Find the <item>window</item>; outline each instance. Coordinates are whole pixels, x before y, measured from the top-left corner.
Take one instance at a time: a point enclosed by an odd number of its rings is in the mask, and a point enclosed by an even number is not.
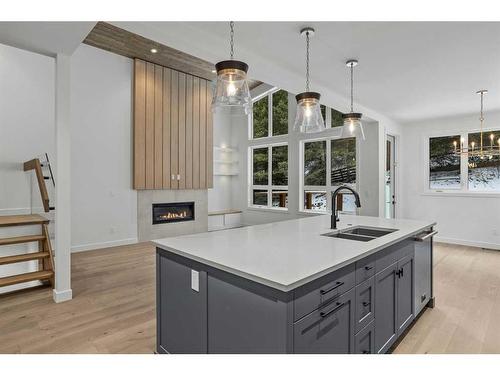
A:
[[[312,186],[322,186],[326,185],[326,141],[318,141],[314,142],[307,142],[304,146],[304,184]]]
[[[462,140],[467,147],[472,150],[472,143],[476,148],[480,147],[480,132],[475,132],[435,137],[430,137],[428,145],[429,149],[428,157],[428,189],[436,192],[453,191],[462,193],[467,192],[487,192],[500,193],[500,156],[484,157],[476,156],[458,155],[455,151],[454,141],[459,149]],[[498,148],[498,140],[500,137],[500,130],[483,132],[483,148],[493,147]]]
[[[252,138],[255,139],[288,134],[288,94],[286,91],[273,89],[268,93],[254,101],[253,105],[252,128]]]
[[[250,159],[249,205],[254,207],[286,210],[288,206],[288,144],[282,140],[287,135],[289,126],[288,107],[289,95],[287,91],[274,88],[255,99],[253,106],[253,114],[250,126],[252,130],[249,149]],[[266,138],[267,144],[262,144],[262,138]]]
[[[345,184],[356,184],[356,138],[344,138],[342,139],[337,139],[331,140],[331,186],[339,186]]]
[[[487,191],[500,192],[500,156],[497,155],[490,158],[488,157],[468,157],[468,191]],[[500,136],[500,131],[493,131],[491,132],[483,133],[483,147],[489,147],[496,148],[500,147],[498,140]],[[468,144],[471,145],[473,141],[475,145],[480,145],[480,133],[473,133],[468,135]],[[493,140],[492,142],[491,136],[493,136]]]
[[[343,126],[343,122],[342,113],[334,109],[332,109],[331,112],[331,125],[332,127],[336,127]]]
[[[251,153],[252,177],[251,175],[252,182],[250,187],[251,193],[251,206],[284,209],[288,207],[288,144],[275,144],[271,145],[250,147]]]
[[[272,136],[283,135],[288,134],[288,94],[285,90],[280,90],[272,94]]]
[[[456,135],[452,136],[447,136],[430,138],[429,145],[429,189],[461,189],[461,182],[460,175],[461,163],[460,156],[454,155],[454,142],[459,145],[460,143],[460,135]]]
[[[268,106],[269,98],[270,97],[266,96],[253,103],[253,138],[258,138],[267,137],[269,133],[268,132]]]
[[[356,186],[357,165],[356,159],[356,138],[330,139],[332,138],[303,142],[303,182],[302,186],[303,198],[303,202],[302,209],[306,211],[329,211],[331,194],[338,186],[343,185]],[[355,212],[356,210],[354,197],[350,193],[339,194],[337,205],[340,211],[351,212]]]
[[[343,126],[343,122],[342,113],[332,108],[327,107],[323,105],[320,105],[320,108],[326,128]]]

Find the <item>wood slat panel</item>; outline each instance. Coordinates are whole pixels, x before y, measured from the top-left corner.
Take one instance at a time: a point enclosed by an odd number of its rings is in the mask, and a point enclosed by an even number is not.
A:
[[[206,162],[207,186],[209,188],[213,188],[213,114],[211,109],[212,95],[212,91],[211,86],[209,82],[207,82],[206,115],[207,119],[206,136],[207,141],[206,144]]]
[[[200,86],[200,79],[194,76],[193,81],[193,157],[193,189],[200,189],[200,138]]]
[[[171,96],[170,101],[171,123],[171,143],[170,141],[171,149],[171,174],[174,177],[171,181],[171,189],[178,189],[179,183],[178,185],[177,175],[179,174],[178,167],[178,156],[179,149],[178,145],[179,135],[179,127],[178,104],[179,106],[178,98],[178,94],[179,86],[178,82],[179,78],[179,72],[172,70],[171,75]]]
[[[135,102],[134,123],[134,146],[135,150],[134,161],[134,189],[205,189],[213,186],[213,122],[211,110],[212,93],[210,84],[207,80],[137,59],[134,98]]]
[[[200,169],[200,188],[203,189],[207,188],[206,167],[206,110],[206,101],[207,81],[201,79],[200,84],[200,111],[199,109],[200,117],[200,159],[199,163]]]
[[[185,189],[186,183],[186,175],[185,177],[186,164],[185,159],[186,161],[186,131],[185,127],[186,111],[186,75],[183,73],[179,73],[179,123],[178,127],[179,141],[179,148],[178,171],[180,176],[179,185],[179,189]]]
[[[146,156],[146,189],[154,189],[154,72],[154,64],[150,63],[146,63],[146,119],[145,134]]]
[[[160,65],[155,65],[154,98],[154,189],[162,189],[163,185],[163,112],[163,69]]]
[[[171,185],[171,145],[170,147],[171,139],[171,132],[170,111],[171,77],[171,69],[163,68],[163,113],[162,117],[163,123],[163,147],[162,151],[163,155],[163,189],[170,189]]]
[[[145,189],[145,114],[146,70],[146,62],[139,60],[135,60],[134,99],[134,180],[133,184],[135,189]]]
[[[185,153],[186,157],[185,186],[186,189],[193,189],[193,76],[187,74],[186,79],[186,138]]]

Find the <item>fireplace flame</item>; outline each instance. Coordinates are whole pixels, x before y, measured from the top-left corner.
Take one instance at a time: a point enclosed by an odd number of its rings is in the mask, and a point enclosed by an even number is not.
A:
[[[186,218],[188,215],[189,214],[185,211],[181,211],[183,212],[169,212],[165,214],[159,216],[159,219],[164,220],[169,220],[173,219]]]

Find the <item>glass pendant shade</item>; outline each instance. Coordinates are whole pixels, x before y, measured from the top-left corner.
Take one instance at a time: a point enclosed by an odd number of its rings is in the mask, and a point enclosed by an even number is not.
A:
[[[243,114],[246,115],[250,114],[252,110],[252,101],[247,80],[248,65],[243,62],[235,60],[225,60],[216,64],[217,77],[215,91],[212,103],[212,108],[213,112],[222,112],[237,115]]]
[[[319,100],[320,100],[320,94],[313,92],[305,92],[300,94],[296,95],[297,104],[296,115],[294,126],[294,130],[304,133],[315,133],[325,130],[325,124],[321,112]]]
[[[342,115],[343,119],[343,125],[341,133],[341,137],[354,137],[362,139],[364,142],[365,138],[361,119],[362,115],[361,113],[349,113]]]

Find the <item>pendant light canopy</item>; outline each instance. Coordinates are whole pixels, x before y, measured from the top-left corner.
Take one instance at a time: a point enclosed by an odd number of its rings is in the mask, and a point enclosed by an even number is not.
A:
[[[218,62],[215,66],[216,67],[217,77],[215,91],[212,102],[212,108],[213,112],[221,112],[233,114],[243,114],[248,115],[252,109],[252,101],[247,80],[248,65],[242,61],[234,60],[234,22],[230,21],[230,59]]]
[[[294,130],[304,133],[316,133],[325,130],[325,125],[320,108],[320,94],[316,92],[311,92],[309,86],[309,51],[310,37],[314,35],[315,31],[311,28],[305,28],[301,30],[301,35],[306,37],[306,91],[296,95],[297,105],[295,122],[294,126]]]
[[[362,123],[361,121],[362,115],[361,113],[355,113],[353,109],[353,70],[356,65],[358,65],[358,60],[347,60],[346,65],[350,70],[350,112],[342,115],[343,120],[343,124],[341,136],[344,137],[358,137],[365,141],[365,138]]]

